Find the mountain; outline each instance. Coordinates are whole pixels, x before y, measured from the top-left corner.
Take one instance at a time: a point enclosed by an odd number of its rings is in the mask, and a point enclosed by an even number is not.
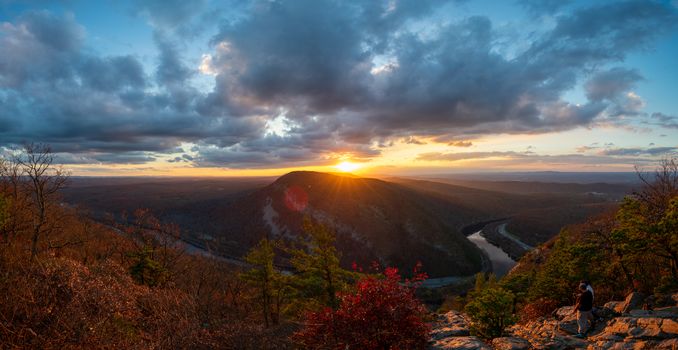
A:
[[[331,228],[336,232],[338,249],[342,254],[342,264],[348,267],[354,262],[366,268],[376,261],[383,265],[394,265],[409,271],[419,260],[431,276],[469,275],[481,270],[481,254],[477,247],[468,241],[459,228],[471,218],[482,216],[473,209],[421,193],[401,185],[376,179],[314,172],[293,172],[281,177],[271,184],[222,207],[215,208],[210,214],[211,219],[219,222],[220,231],[215,233],[218,250],[226,255],[241,256],[262,237],[279,238],[293,241],[299,238],[303,218],[307,216]],[[438,215],[442,210],[450,213],[445,217]]]

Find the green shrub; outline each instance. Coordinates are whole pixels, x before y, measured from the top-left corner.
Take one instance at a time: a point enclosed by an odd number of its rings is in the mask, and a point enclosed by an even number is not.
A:
[[[142,285],[147,285],[153,287],[158,285],[164,282],[166,277],[167,272],[153,257],[155,251],[146,245],[140,252],[129,254],[136,262],[129,268],[129,272],[136,282]]]
[[[515,319],[513,312],[514,295],[510,292],[500,287],[490,286],[479,291],[475,291],[473,300],[466,305],[465,311],[471,319],[471,334],[488,339],[502,336],[506,327],[514,323]]]

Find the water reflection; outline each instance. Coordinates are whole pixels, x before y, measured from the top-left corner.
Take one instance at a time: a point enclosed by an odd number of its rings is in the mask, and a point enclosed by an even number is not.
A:
[[[468,239],[481,249],[487,253],[492,264],[492,269],[495,275],[499,277],[506,275],[511,268],[516,265],[516,261],[510,258],[504,251],[488,242],[484,237],[480,235],[480,231],[478,231],[468,237]]]

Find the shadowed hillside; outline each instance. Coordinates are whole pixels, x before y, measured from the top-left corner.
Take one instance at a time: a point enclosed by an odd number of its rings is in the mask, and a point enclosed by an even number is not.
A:
[[[338,250],[343,253],[342,264],[349,266],[354,262],[367,267],[373,260],[383,264],[410,268],[420,260],[428,273],[434,276],[467,275],[481,270],[481,259],[478,249],[456,230],[468,218],[476,215],[473,210],[425,195],[399,185],[375,179],[350,177],[312,172],[293,172],[282,177],[270,185],[238,200],[227,206],[211,211],[211,219],[219,221],[221,230],[217,235],[219,239],[219,250],[224,253],[237,256],[265,236],[295,240],[299,233],[303,217],[308,216],[336,230]],[[435,213],[443,209],[457,220],[443,220]]]

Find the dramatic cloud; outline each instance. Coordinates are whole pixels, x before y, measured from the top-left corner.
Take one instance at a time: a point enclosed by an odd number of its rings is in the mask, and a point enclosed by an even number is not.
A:
[[[593,76],[593,78],[587,82],[585,86],[588,98],[591,100],[598,101],[605,99],[614,100],[622,94],[630,91],[635,83],[642,79],[642,76],[635,70],[617,67],[609,70],[603,71]]]
[[[275,2],[260,6],[251,17],[223,28],[214,40],[217,47],[210,69],[218,73],[218,101],[239,111],[260,112],[263,105],[269,108],[283,107],[290,110],[290,116],[302,122],[310,115],[330,120],[337,125],[340,137],[353,137],[362,142],[376,138],[404,135],[477,134],[496,132],[543,132],[568,129],[589,123],[603,112],[608,105],[600,101],[605,87],[598,86],[589,103],[579,106],[561,100],[560,96],[576,84],[576,75],[598,64],[622,58],[630,50],[646,44],[658,34],[656,25],[676,21],[672,8],[654,3],[636,2],[590,7],[559,18],[554,30],[535,42],[528,51],[511,60],[495,53],[493,43],[497,36],[490,21],[483,17],[472,17],[440,27],[433,35],[424,36],[404,31],[407,17],[403,14],[395,21],[384,20],[384,25],[366,25],[365,15],[375,13],[372,6],[297,1],[283,3]],[[388,19],[392,14],[383,7],[380,18]],[[634,36],[634,43],[625,43],[618,38]],[[603,76],[591,83],[591,88],[603,83]]]
[[[579,6],[560,1],[521,1],[530,13],[550,16],[551,25],[529,36],[529,44],[507,56],[497,44],[515,39],[510,32],[503,32],[486,16],[441,16],[441,8],[452,14],[461,6],[456,1],[256,1],[233,4],[230,12],[214,9],[209,2],[139,1],[131,11],[151,23],[157,57],[100,54],[88,46],[88,32],[71,14],[59,15],[47,12],[27,12],[0,25],[0,146],[29,141],[47,142],[72,162],[139,163],[160,159],[203,166],[253,168],[329,163],[341,156],[363,161],[378,156],[393,142],[422,144],[422,139],[437,140],[455,147],[470,147],[476,136],[505,133],[547,133],[594,125],[600,121],[623,123],[620,116],[639,115],[645,104],[631,89],[642,79],[641,72],[623,67],[608,68],[610,64],[620,64],[630,51],[649,48],[656,38],[673,28],[677,21],[676,9],[669,4],[651,1],[628,1]],[[222,16],[209,44],[209,50],[189,59],[184,40],[187,29],[215,16]],[[583,86],[587,100],[580,104],[563,97],[571,90]],[[501,156],[527,157],[519,153],[483,152],[473,155],[480,158]],[[653,120],[660,125],[675,125],[675,118],[657,113]],[[423,159],[466,157],[467,153],[419,156]],[[190,155],[175,149],[182,144],[195,145]]]
[[[130,56],[97,57],[83,49],[84,29],[75,23],[71,15],[63,18],[42,12],[25,14],[13,24],[5,23],[0,28],[0,46],[7,49],[0,57],[0,131],[8,130],[1,137],[3,144],[16,144],[26,141],[37,141],[51,143],[57,152],[90,153],[109,153],[110,160],[119,159],[125,163],[154,160],[154,157],[137,157],[135,151],[166,152],[183,142],[198,141],[207,138],[218,138],[222,144],[234,144],[259,135],[266,121],[251,117],[238,119],[205,117],[196,112],[200,95],[183,85],[192,73],[182,65],[172,45],[158,38],[160,58],[156,75],[158,83],[153,87],[137,58]],[[109,162],[104,156],[93,156],[98,161]]]

